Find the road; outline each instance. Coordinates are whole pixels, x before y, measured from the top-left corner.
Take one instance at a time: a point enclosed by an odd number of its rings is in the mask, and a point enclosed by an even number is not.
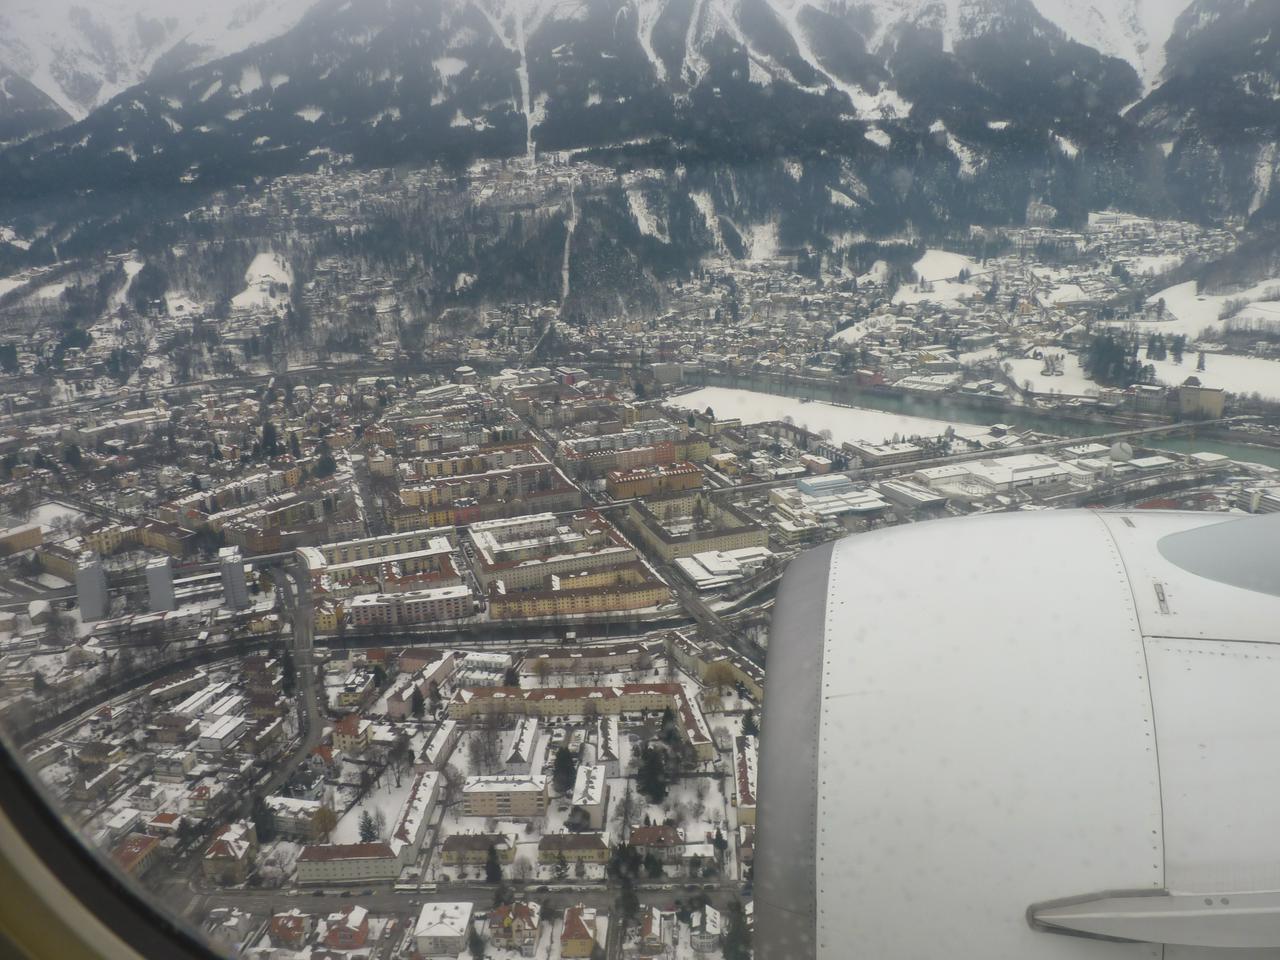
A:
[[[374,887],[327,888],[317,891],[302,888],[292,895],[290,888],[273,890],[222,890],[194,894],[186,912],[201,916],[216,907],[234,907],[262,913],[287,910],[294,906],[310,913],[324,914],[356,903],[378,914],[416,914],[424,902],[472,901],[483,912],[492,901],[495,886],[476,883],[441,885],[433,892],[399,891],[389,889],[385,884]],[[560,909],[579,903],[609,912],[613,911],[618,895],[618,888],[597,884],[562,890],[565,885],[531,884],[514,886],[515,895],[551,904]],[[688,898],[701,891],[715,904],[724,904],[740,894],[736,884],[700,884],[692,891],[681,881],[658,885],[637,885],[636,892],[641,905],[668,905],[678,898]]]
[[[690,613],[708,638],[718,641],[760,667],[764,666],[764,652],[742,636],[738,631],[704,601],[674,566],[663,565],[662,572],[669,585],[675,592],[683,608]]]
[[[294,660],[300,742],[296,750],[277,764],[269,778],[257,791],[264,796],[273,795],[291,778],[298,767],[320,743],[324,728],[324,717],[321,713],[314,658],[314,609],[310,585],[306,581],[306,572],[295,563],[285,567],[272,567],[273,581],[285,606],[294,615],[290,649]],[[246,798],[247,803],[252,804],[252,798]]]

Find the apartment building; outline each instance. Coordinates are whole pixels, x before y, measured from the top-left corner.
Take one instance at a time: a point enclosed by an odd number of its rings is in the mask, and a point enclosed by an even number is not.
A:
[[[465,816],[525,818],[545,816],[548,799],[548,778],[542,774],[523,776],[507,775],[473,776],[466,778],[463,790],[463,805]]]
[[[468,687],[456,691],[448,707],[450,718],[458,719],[495,714],[557,718],[612,716],[624,714],[659,714],[666,709],[671,709],[677,721],[677,726],[700,760],[712,760],[717,753],[707,723],[696,703],[688,698],[682,686],[677,683],[641,683],[601,686],[540,688],[496,687]]]
[[[637,559],[634,549],[602,518],[590,510],[564,521],[551,513],[471,524],[469,532],[475,555],[475,571],[479,583],[487,591],[500,579],[507,594],[518,591],[544,589],[550,576],[570,576],[632,562]]]
[[[403,865],[389,843],[352,844],[314,844],[303,847],[297,861],[297,880],[300,885],[325,884],[343,884],[394,880],[399,874]]]
[[[399,593],[386,594],[376,593],[356,596],[349,600],[344,609],[344,615],[351,627],[362,628],[401,626],[466,618],[475,614],[475,601],[469,586],[458,584],[449,586]]]
[[[684,491],[632,502],[629,507],[629,519],[632,527],[653,552],[667,562],[711,551],[732,551],[750,547],[768,548],[768,531],[727,502],[713,499],[697,491]]]

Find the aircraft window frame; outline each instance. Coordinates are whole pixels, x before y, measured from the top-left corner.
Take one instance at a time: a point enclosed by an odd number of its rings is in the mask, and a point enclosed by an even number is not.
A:
[[[0,830],[11,826],[18,838],[13,846],[23,842],[73,901],[117,937],[135,956],[172,958],[176,960],[218,960],[224,956],[205,943],[194,928],[117,871],[102,852],[80,838],[56,810],[53,802],[29,771],[6,731],[0,731],[0,810],[10,823],[0,825]],[[0,866],[19,875],[25,889],[4,891],[11,902],[17,893],[19,902],[33,900],[55,915],[58,906],[43,894],[35,877],[24,875],[15,849],[11,846],[0,851]],[[59,915],[66,933],[83,944],[85,957],[94,954],[89,931],[78,928],[77,921],[83,918]],[[5,925],[0,926],[0,947],[10,941],[19,951],[18,956],[42,956],[31,952],[33,944]]]

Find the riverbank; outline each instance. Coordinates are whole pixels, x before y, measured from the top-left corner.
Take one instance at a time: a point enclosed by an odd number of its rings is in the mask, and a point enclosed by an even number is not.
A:
[[[949,393],[920,394],[888,387],[860,388],[849,378],[824,379],[761,373],[724,373],[702,370],[685,377],[688,384],[697,387],[721,387],[823,403],[838,407],[853,407],[927,421],[986,427],[1002,424],[1056,436],[1084,438],[1162,422],[1156,419],[1082,411],[1046,410],[1009,404],[996,400]],[[1218,453],[1237,461],[1258,463],[1280,469],[1280,446],[1267,445],[1256,436],[1206,427],[1185,437],[1161,438],[1153,448],[1181,454],[1200,452]]]

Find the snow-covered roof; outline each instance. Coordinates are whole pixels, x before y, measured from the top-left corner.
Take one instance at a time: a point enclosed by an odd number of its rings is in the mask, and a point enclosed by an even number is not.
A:
[[[415,929],[415,937],[464,937],[469,929],[474,904],[468,902],[438,902],[423,904]]]
[[[598,805],[603,802],[606,792],[605,766],[584,763],[579,766],[576,773],[572,802],[576,806],[588,807]]]
[[[1147,956],[1113,942],[1044,932],[1027,923],[1031,905],[1116,891],[1194,895],[1191,905],[1216,917],[1186,917],[1179,896],[1146,897],[1149,908],[1104,900],[1045,915],[1063,923],[1104,924],[1108,935],[1201,947],[1196,957],[1217,957],[1228,944],[1279,947],[1274,920],[1244,895],[1280,889],[1280,839],[1271,810],[1280,788],[1280,770],[1263,759],[1280,739],[1280,515],[1249,517],[1206,513],[1045,511],[934,522],[853,537],[798,558],[778,596],[770,664],[770,703],[789,707],[767,712],[759,774],[759,845],[756,852],[757,957],[974,955],[992,958]]]

